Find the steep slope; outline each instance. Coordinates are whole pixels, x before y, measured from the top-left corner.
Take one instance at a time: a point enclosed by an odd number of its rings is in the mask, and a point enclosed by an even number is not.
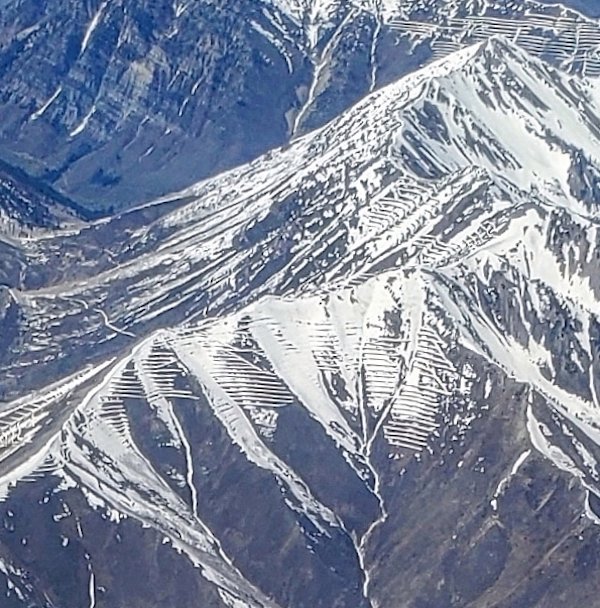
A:
[[[82,226],[84,221],[92,219],[93,215],[73,202],[38,181],[31,178],[14,167],[0,163],[0,233],[4,238],[17,237],[25,237],[36,231],[51,231],[71,225],[77,225]]]
[[[312,7],[307,3],[250,2],[173,2],[165,0],[142,5],[124,0],[109,2],[98,0],[82,3],[69,0],[48,4],[27,0],[4,2],[0,24],[0,71],[5,91],[0,103],[2,156],[92,207],[130,204],[191,184],[200,178],[248,160],[284,142],[294,130],[295,118],[310,87],[313,70],[312,58],[331,42],[342,22],[354,21],[347,28],[348,41],[354,32],[362,40],[373,27],[373,18],[361,10],[336,1],[327,8]],[[343,66],[330,70],[329,86],[332,96],[340,99],[323,119],[327,120],[367,91],[367,68]],[[362,42],[344,50],[346,62],[351,54],[359,66]],[[358,73],[360,83],[356,89],[352,80]]]
[[[27,254],[21,240],[49,234],[55,236],[59,230],[79,230],[93,215],[37,180],[32,179],[21,171],[0,162],[0,325],[3,335],[0,343],[6,345],[15,337],[18,330],[15,301],[7,287],[18,283],[27,265]]]
[[[590,76],[600,75],[598,51],[598,22],[559,5],[497,0],[410,1],[364,0],[221,2],[173,2],[166,0],[141,5],[126,0],[77,2],[70,0],[42,3],[32,0],[6,0],[0,16],[0,76],[4,85],[0,105],[0,157],[91,208],[106,210],[112,206],[129,206],[186,186],[202,178],[247,161],[310,130],[322,126],[372,90],[453,51],[500,33],[520,43],[526,50],[568,70]]]
[[[598,21],[587,16],[593,8],[582,14],[569,8],[574,3],[507,2],[500,0],[453,0],[444,3],[431,0],[398,6],[393,2],[383,4],[386,22],[409,39],[411,52],[419,54],[422,60],[431,53],[436,57],[444,56],[468,44],[484,40],[494,35],[502,35],[512,40],[527,51],[561,67],[568,71],[584,74],[589,77],[599,75],[597,35]]]
[[[0,486],[4,494],[1,560],[10,604],[65,605],[151,605],[153,601],[180,606],[250,607],[555,606],[590,603],[597,596],[598,488],[600,369],[598,186],[600,94],[596,83],[553,69],[505,40],[493,39],[446,58],[375,93],[314,134],[173,197],[66,233],[33,238],[22,244],[27,267],[10,286],[12,334],[1,362],[5,404],[0,415]],[[144,591],[137,582],[138,567],[157,577]],[[62,560],[49,559],[46,546],[56,547]]]

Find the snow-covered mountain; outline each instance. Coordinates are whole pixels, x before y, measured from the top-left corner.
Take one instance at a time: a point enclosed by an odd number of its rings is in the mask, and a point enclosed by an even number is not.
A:
[[[424,0],[405,2],[394,0],[283,0],[175,2],[168,0],[140,3],[123,0],[53,0],[3,0],[0,18],[0,76],[4,88],[0,97],[0,157],[91,208],[124,207],[188,186],[200,179],[250,160],[326,123],[367,94],[425,64],[495,34],[504,34],[532,53],[573,72],[596,77],[600,72],[598,21],[561,6],[527,0],[519,3],[502,0]]]
[[[163,200],[79,227],[74,225],[17,241],[11,259],[20,272],[3,272],[1,329],[0,489],[0,581],[7,581],[3,606],[149,606],[372,608],[595,605],[598,588],[600,413],[600,244],[598,196],[600,169],[600,89],[596,80],[550,66],[505,38],[494,37],[443,58],[375,92],[320,129],[246,164]]]

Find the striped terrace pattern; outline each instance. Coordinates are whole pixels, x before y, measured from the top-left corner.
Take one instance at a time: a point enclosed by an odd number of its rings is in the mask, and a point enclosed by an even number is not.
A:
[[[589,77],[600,77],[600,24],[584,18],[563,16],[557,18],[550,15],[526,13],[519,18],[483,15],[472,15],[464,17],[453,17],[434,23],[427,23],[416,20],[398,18],[390,20],[389,25],[394,29],[418,39],[433,37],[431,45],[434,58],[439,59],[467,45],[485,40],[493,36],[500,35],[512,39],[528,52],[548,58],[570,71],[577,72]]]
[[[403,384],[393,401],[389,416],[384,425],[384,435],[390,445],[403,449],[414,451],[420,451],[425,447],[430,436],[439,426],[438,415],[441,399],[448,394],[446,376],[456,374],[456,370],[444,355],[439,334],[425,321],[419,331],[416,351],[414,352]]]

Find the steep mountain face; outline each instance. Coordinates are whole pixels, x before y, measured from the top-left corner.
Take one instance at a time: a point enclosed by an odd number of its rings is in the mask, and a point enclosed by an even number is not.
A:
[[[92,218],[92,214],[81,207],[40,182],[33,180],[21,171],[10,166],[0,163],[0,238],[25,237],[35,231],[54,231],[59,228],[77,224],[81,227],[84,221]]]
[[[310,57],[341,36],[337,28],[344,22],[347,36],[358,35],[351,47],[362,44],[362,29],[373,29],[372,18],[343,7],[341,1],[322,8],[271,2],[169,2],[138,3],[105,1],[41,3],[31,0],[5,2],[0,19],[0,73],[4,86],[1,104],[3,155],[91,206],[133,203],[189,184],[204,176],[255,157],[287,140],[294,128],[295,117],[309,88],[313,69]],[[329,119],[366,91],[363,81],[356,87],[351,80],[361,67],[340,66],[331,70],[329,88],[339,102],[323,119]]]
[[[531,1],[512,3],[501,0],[471,0],[400,2],[389,0],[338,0],[299,2],[282,0],[177,2],[162,0],[150,3],[96,0],[41,3],[36,0],[3,0],[0,18],[0,77],[4,86],[0,100],[0,157],[92,209],[122,208],[173,191],[251,159],[329,121],[369,92],[434,59],[499,33],[514,39],[532,53],[577,74],[600,75],[597,22],[564,7]]]
[[[16,336],[17,330],[14,301],[7,289],[8,285],[16,284],[24,274],[28,262],[21,245],[21,240],[51,234],[55,236],[58,230],[78,230],[92,217],[90,213],[44,184],[32,179],[21,171],[0,162],[0,324],[3,334],[3,344]]]
[[[374,93],[317,132],[172,197],[95,222],[29,238],[16,244],[22,272],[6,275],[3,293],[0,435],[0,580],[6,581],[6,606],[206,606],[218,608],[550,607],[595,604],[598,590],[600,414],[600,238],[597,196],[600,171],[600,90],[596,81],[553,68],[506,39],[494,38],[446,57]]]

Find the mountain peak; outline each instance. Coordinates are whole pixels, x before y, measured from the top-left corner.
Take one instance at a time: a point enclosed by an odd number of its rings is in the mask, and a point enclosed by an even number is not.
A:
[[[513,40],[506,36],[497,34],[490,37],[481,43],[478,51],[474,56],[486,59],[485,68],[489,67],[493,68],[502,65],[507,65],[513,61],[521,65],[533,63],[543,63],[537,58],[527,52]]]
[[[508,37],[498,34],[496,34],[491,36],[481,43],[481,52],[486,55],[490,55],[494,56],[506,54],[512,57],[517,56],[522,57],[529,57],[525,52],[524,54],[520,46]]]

